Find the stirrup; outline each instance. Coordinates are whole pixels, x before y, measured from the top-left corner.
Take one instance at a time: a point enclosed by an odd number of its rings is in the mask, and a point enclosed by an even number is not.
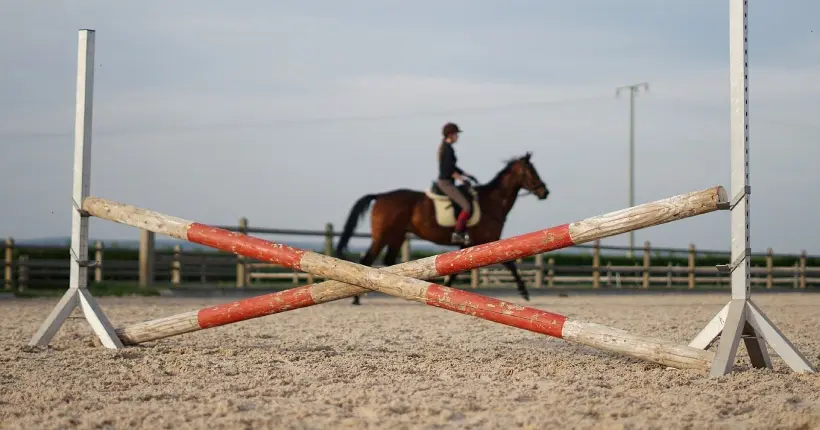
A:
[[[468,233],[466,232],[458,232],[456,231],[452,233],[451,240],[453,244],[462,244],[467,245],[470,241],[470,237]]]

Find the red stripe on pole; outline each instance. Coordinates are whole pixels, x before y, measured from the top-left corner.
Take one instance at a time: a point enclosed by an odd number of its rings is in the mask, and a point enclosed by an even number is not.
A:
[[[457,251],[439,255],[435,261],[437,271],[439,275],[447,275],[457,273],[479,267],[483,267],[540,253],[568,247],[575,245],[569,233],[569,223],[547,229],[518,236],[500,241],[483,244]]]
[[[300,270],[300,262],[306,251],[281,244],[271,242],[251,236],[232,232],[198,223],[191,223],[187,232],[187,240],[213,248],[239,254],[262,261],[278,264],[293,269]]]
[[[251,298],[235,302],[202,309],[197,313],[198,325],[203,329],[224,325],[295,309],[315,305],[311,293],[311,286],[309,285],[279,292]]]
[[[562,315],[543,311],[538,309],[522,306],[485,296],[479,295],[456,289],[445,287],[436,284],[432,284],[428,287],[425,299],[428,305],[438,307],[515,327],[524,329],[558,338],[562,338],[563,325],[567,318]]]

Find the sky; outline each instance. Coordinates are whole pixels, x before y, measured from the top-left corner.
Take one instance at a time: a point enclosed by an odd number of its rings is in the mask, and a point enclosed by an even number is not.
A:
[[[456,147],[460,166],[483,182],[492,178],[509,158],[533,151],[533,162],[552,193],[546,201],[522,197],[509,215],[504,238],[628,207],[628,97],[615,91],[619,86],[648,81],[635,100],[635,201],[642,203],[729,182],[728,1],[589,0],[433,1],[209,1],[139,2],[2,0],[0,56],[4,72],[0,76],[0,234],[22,241],[70,234],[77,30],[96,29],[96,51],[91,194],[206,223],[225,225],[247,216],[251,225],[282,228],[321,229],[328,221],[340,228],[358,196],[398,188],[424,189],[437,174],[436,151],[443,123],[454,120],[465,131]],[[820,253],[820,232],[815,226],[820,204],[814,184],[819,183],[820,49],[819,3],[808,0],[749,2],[751,230],[754,251]],[[648,239],[654,246],[729,249],[729,212],[717,212],[635,232],[637,245]],[[108,240],[138,238],[137,230],[102,220],[91,220],[91,237]],[[626,245],[626,234],[604,240],[603,244]],[[357,231],[370,231],[368,218]]]

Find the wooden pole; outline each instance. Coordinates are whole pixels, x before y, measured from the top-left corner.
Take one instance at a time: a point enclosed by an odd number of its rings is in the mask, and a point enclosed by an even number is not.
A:
[[[801,253],[800,262],[800,288],[805,289],[807,284],[806,283],[806,269],[807,251],[803,250]]]
[[[333,245],[334,231],[332,222],[325,225],[325,235],[324,254],[328,256],[333,255]]]
[[[175,245],[173,249],[172,263],[171,268],[171,283],[176,286],[180,285],[181,281],[181,271],[182,267],[181,260],[181,245]]]
[[[600,239],[595,239],[593,246],[593,288],[597,289],[600,288]]]
[[[650,281],[651,253],[650,242],[646,240],[644,244],[643,256],[642,281],[642,285],[644,289],[649,289]]]
[[[6,290],[10,290],[14,288],[13,266],[14,244],[14,239],[10,237],[5,240],[4,265],[4,287]]]
[[[136,226],[217,249],[228,251],[335,280],[365,291],[376,291],[452,311],[578,343],[604,350],[677,368],[708,370],[715,353],[658,339],[630,334],[622,330],[597,324],[570,320],[565,316],[439,285],[386,270],[377,269],[249,236],[242,235],[222,229],[99,198],[89,197],[82,206],[90,215],[124,224]],[[404,264],[419,278],[432,278],[447,272],[453,273],[536,254],[546,249],[566,247],[593,240],[602,235],[602,230],[627,231],[635,225],[656,225],[664,220],[680,219],[684,214],[696,214],[714,211],[727,199],[721,186],[711,189],[693,193],[676,202],[685,206],[679,211],[669,211],[673,199],[651,211],[634,213],[634,208],[603,216],[608,219],[585,220],[507,239],[505,245],[499,248],[499,241]],[[318,302],[311,292],[313,285],[288,290],[274,308],[304,307]],[[244,309],[216,307],[204,309],[213,323],[234,319],[236,313],[243,313]],[[166,318],[161,321],[164,329],[172,319]]]
[[[95,256],[94,277],[94,282],[98,283],[102,282],[103,278],[103,269],[104,251],[103,244],[100,240],[95,243]]]
[[[148,288],[153,286],[154,278],[154,264],[155,260],[154,256],[155,242],[155,232],[146,229],[140,230],[139,253],[139,284],[141,288]]]
[[[694,244],[690,244],[688,254],[688,289],[694,289],[696,284],[695,274],[696,262],[696,249]]]
[[[390,273],[422,279],[431,279],[575,245],[637,229],[660,224],[715,211],[727,200],[722,186],[709,189],[680,195],[622,210],[494,242],[417,260],[379,270],[380,277]],[[371,289],[335,281],[334,280],[240,301],[119,329],[118,334],[126,342],[132,344],[181,334],[362,294]],[[100,198],[90,197],[84,201],[84,209],[93,216],[129,225],[151,229],[159,233],[212,247],[246,255],[280,265],[297,264],[291,251],[284,255],[280,254],[292,248],[251,237],[246,237],[219,229]],[[338,275],[326,268],[316,275],[332,279]],[[433,291],[450,293],[455,290],[436,287]],[[395,287],[387,287],[387,294],[396,293]],[[364,266],[355,265],[357,272],[365,270]],[[333,265],[342,264],[333,258]],[[399,285],[406,280],[394,280]],[[307,267],[301,266],[301,270],[309,271]]]

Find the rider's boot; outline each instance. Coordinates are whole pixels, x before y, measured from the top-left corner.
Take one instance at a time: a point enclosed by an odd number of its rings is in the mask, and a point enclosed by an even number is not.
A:
[[[470,239],[469,235],[466,231],[466,224],[471,214],[468,211],[462,210],[459,215],[456,223],[455,230],[452,234],[451,241],[455,244],[460,244],[465,245],[469,244]]]

